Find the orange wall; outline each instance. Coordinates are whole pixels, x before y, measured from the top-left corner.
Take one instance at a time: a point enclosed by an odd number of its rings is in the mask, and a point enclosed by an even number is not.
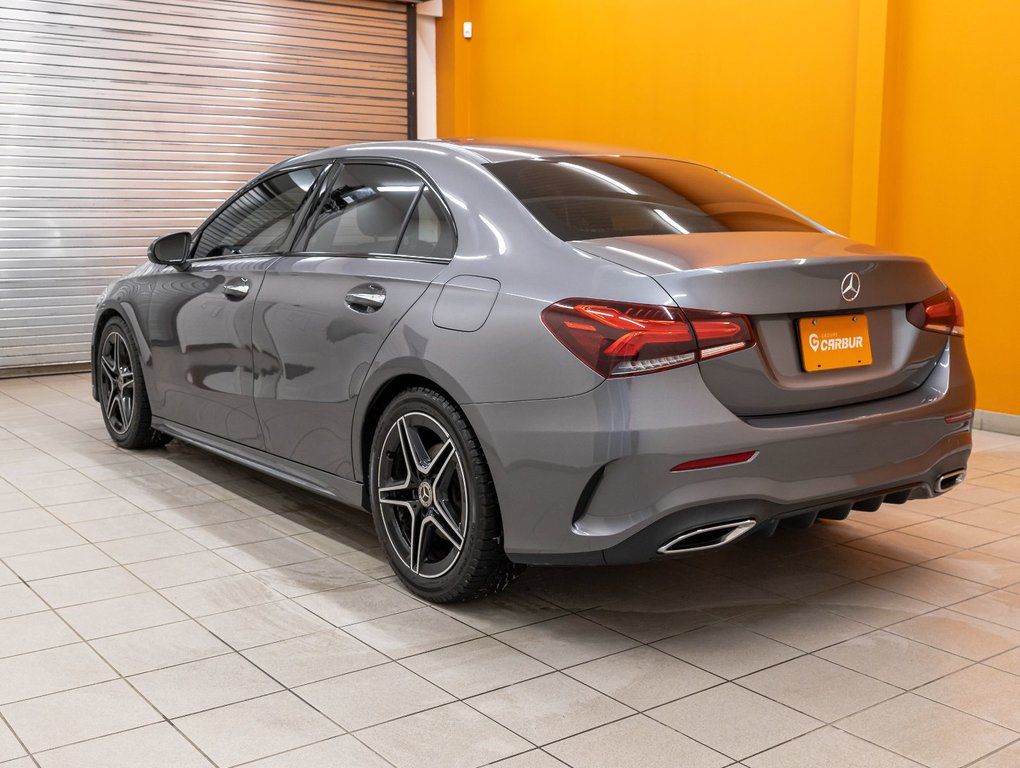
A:
[[[837,231],[930,259],[962,298],[966,313],[968,345],[979,383],[979,408],[1020,415],[1020,363],[1003,355],[1007,347],[1020,358],[1020,345],[1007,330],[1015,323],[1006,292],[1020,290],[1020,250],[1009,230],[1020,195],[1006,187],[1020,177],[1020,44],[1020,3],[1010,0],[773,0],[644,0],[446,0],[437,29],[439,135],[559,138],[628,145],[700,160],[738,176]],[[460,25],[472,21],[474,38],[464,41]]]

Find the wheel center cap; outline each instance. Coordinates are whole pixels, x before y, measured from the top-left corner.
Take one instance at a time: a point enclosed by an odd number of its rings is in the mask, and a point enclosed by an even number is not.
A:
[[[432,504],[434,497],[434,491],[431,485],[428,481],[423,481],[418,488],[418,497],[423,506],[428,507]]]

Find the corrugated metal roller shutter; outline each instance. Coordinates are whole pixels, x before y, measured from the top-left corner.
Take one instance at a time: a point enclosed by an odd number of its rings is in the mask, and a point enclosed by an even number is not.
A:
[[[362,140],[407,138],[408,132],[408,5],[380,0],[173,0],[157,3],[138,0],[0,0],[0,325],[0,369],[87,361],[94,300],[106,284],[145,258],[146,245],[158,234],[193,228],[241,183],[277,160],[308,149]]]

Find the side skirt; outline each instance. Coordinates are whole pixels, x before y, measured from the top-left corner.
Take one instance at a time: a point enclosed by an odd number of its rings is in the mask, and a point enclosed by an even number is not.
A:
[[[359,483],[260,451],[153,415],[152,426],[156,429],[183,441],[240,464],[302,488],[359,509],[363,509],[363,485]]]

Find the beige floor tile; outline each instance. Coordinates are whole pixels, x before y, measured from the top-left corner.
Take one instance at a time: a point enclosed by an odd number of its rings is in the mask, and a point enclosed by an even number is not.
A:
[[[948,555],[961,548],[957,545],[948,545],[929,539],[910,535],[900,531],[888,531],[883,533],[850,542],[848,546],[866,551],[880,556],[915,564],[923,562]]]
[[[171,532],[170,528],[149,514],[143,512],[136,514],[128,514],[70,524],[73,529],[87,540],[93,543],[113,542],[117,540],[162,533]],[[101,547],[106,551],[110,554],[106,548]]]
[[[181,731],[216,763],[225,768],[312,744],[341,734],[341,730],[332,722],[290,692],[279,693],[203,712],[179,719],[175,723]]]
[[[750,768],[818,768],[822,766],[829,768],[917,768],[917,763],[849,734],[831,727],[826,727],[804,735],[745,760],[745,764]]]
[[[850,583],[829,591],[819,593],[804,599],[806,603],[819,607],[844,617],[878,628],[933,610],[936,606],[897,593],[861,583]]]
[[[394,659],[415,655],[479,637],[480,633],[431,607],[425,607],[419,609],[347,626],[346,631],[368,645]]]
[[[161,716],[123,680],[117,680],[44,696],[0,707],[0,712],[32,753],[160,722]]]
[[[635,646],[636,641],[593,622],[575,615],[557,618],[498,634],[501,641],[557,669],[561,669],[602,657]]]
[[[296,687],[388,662],[387,658],[339,629],[331,629],[249,649],[242,654],[272,677],[288,687]]]
[[[973,551],[1020,563],[1020,536],[1012,536],[1012,537],[979,547]]]
[[[855,580],[863,579],[904,567],[905,562],[841,544],[789,558],[793,563],[831,573]]]
[[[6,514],[13,511],[36,508],[38,506],[35,501],[25,494],[18,491],[8,491],[4,492],[0,492],[0,514]]]
[[[18,655],[74,643],[80,639],[53,611],[44,611],[0,620],[0,658]]]
[[[213,501],[203,504],[156,511],[151,513],[156,518],[173,528],[178,530],[213,525],[244,520],[249,517],[246,513],[222,501]]]
[[[316,743],[311,745],[246,764],[246,768],[392,768],[390,764],[377,755],[351,735],[344,735]]]
[[[5,512],[0,512],[0,534],[45,528],[63,524],[59,520],[42,508],[29,508]]]
[[[812,730],[822,724],[816,720],[732,683],[727,683],[652,710],[646,714],[709,747],[734,759],[741,759],[775,746]]]
[[[453,701],[453,697],[412,672],[393,662],[296,688],[295,693],[348,731],[353,731],[398,718]]]
[[[892,633],[977,661],[996,655],[1020,645],[1020,632],[949,610],[938,610],[886,628]]]
[[[26,751],[14,734],[1,720],[0,723],[0,763],[4,763],[26,755]]]
[[[1020,739],[1012,744],[998,751],[971,765],[970,768],[1016,768],[1020,763]]]
[[[954,673],[918,689],[915,693],[958,710],[972,714],[1015,731],[1020,731],[1020,676],[978,664]]]
[[[730,758],[712,750],[658,722],[642,715],[635,715],[600,727],[547,746],[546,750],[574,768],[618,768],[625,765],[639,765],[645,768],[714,768],[731,764]]]
[[[143,511],[124,499],[116,498],[104,498],[96,500],[85,500],[49,505],[49,511],[57,518],[68,524],[78,524],[122,516],[137,516]]]
[[[818,656],[840,665],[906,690],[910,690],[970,665],[971,660],[883,631],[878,631],[857,637],[817,652]]]
[[[241,650],[317,632],[330,628],[331,624],[291,601],[283,600],[207,616],[199,619],[200,623],[233,648]]]
[[[484,633],[492,634],[521,627],[560,616],[565,613],[563,609],[546,601],[511,588],[510,592],[481,600],[437,606],[439,609],[460,621]]]
[[[252,575],[273,589],[290,598],[296,598],[315,593],[328,591],[367,582],[370,578],[359,571],[333,558],[324,558],[306,562],[254,571]]]
[[[17,556],[56,550],[81,545],[87,543],[85,539],[70,528],[62,525],[17,532],[0,534],[0,557],[10,564],[12,560],[17,561]]]
[[[566,674],[615,699],[639,711],[643,711],[722,683],[723,679],[653,648],[643,646],[589,662],[566,670]]]
[[[19,576],[27,581],[87,571],[116,565],[115,561],[92,544],[85,544],[44,552],[8,557],[5,562]]]
[[[221,558],[216,553],[204,550],[180,555],[173,555],[129,564],[126,568],[154,589],[162,589],[239,574],[240,570]]]
[[[867,579],[865,583],[935,605],[944,606],[988,592],[992,587],[929,569],[922,566],[910,566],[905,568],[883,574]]]
[[[218,555],[245,571],[257,571],[269,568],[322,559],[323,555],[320,551],[290,538],[281,538],[231,547],[227,547],[216,550]]]
[[[1004,653],[985,660],[983,664],[1020,676],[1020,646]]]
[[[154,474],[141,477],[120,478],[107,480],[102,483],[122,497],[147,512],[193,505],[209,502],[214,500],[211,496],[181,481],[163,474]]]
[[[835,614],[823,609],[801,604],[789,604],[738,617],[735,621],[745,627],[773,639],[804,651],[811,652],[870,631],[870,626]]]
[[[959,552],[953,555],[937,559],[924,564],[929,568],[998,588],[1005,587],[1020,582],[1020,563],[969,550]]]
[[[633,710],[560,673],[555,673],[484,694],[467,701],[471,706],[536,745],[547,744],[633,714]]]
[[[0,620],[31,613],[48,610],[46,603],[28,586],[24,584],[18,583],[0,587]]]
[[[1010,508],[1004,508],[998,505],[993,505],[969,509],[953,515],[950,520],[960,523],[985,529],[994,533],[1013,535],[1020,533],[1020,514]]]
[[[81,476],[81,482],[71,485],[53,485],[23,491],[39,504],[48,507],[54,505],[102,499],[108,499],[114,497],[113,492],[99,484]]]
[[[183,621],[94,640],[90,643],[121,675],[129,676],[230,653],[231,649],[198,623],[190,619]]]
[[[125,569],[120,567],[114,567],[32,581],[32,589],[38,594],[52,607],[59,608],[116,597],[120,597],[149,591],[149,587]]]
[[[242,545],[284,537],[278,530],[257,519],[246,518],[236,521],[184,529],[185,533],[199,543],[208,548],[216,548]]]
[[[165,716],[171,719],[279,691],[281,686],[239,654],[227,654],[144,673],[129,678],[132,685]]]
[[[1013,741],[1017,735],[1000,727],[913,694],[908,693],[843,720],[838,724],[839,728],[931,768],[959,768]]]
[[[173,727],[166,723],[159,723],[41,753],[35,756],[42,768],[142,768],[211,768],[212,764]]]
[[[192,617],[200,617],[280,600],[282,596],[248,574],[240,574],[162,589],[162,594]]]
[[[726,679],[734,679],[801,655],[799,650],[733,624],[723,623],[708,626],[655,643],[655,647],[680,659]]]
[[[490,768],[563,768],[564,763],[544,751],[535,749],[507,759],[492,763]]]
[[[334,625],[339,627],[383,617],[421,607],[422,603],[402,592],[388,586],[372,582],[359,584],[297,598],[296,602]]]
[[[405,666],[445,690],[462,699],[549,673],[552,668],[490,637],[485,637],[407,658],[402,662]]]
[[[10,485],[24,492],[29,492],[41,489],[56,488],[61,488],[89,483],[90,479],[87,475],[75,469],[64,469],[51,472],[35,473],[10,478]],[[4,440],[0,438],[0,445],[4,444]]]
[[[740,679],[739,684],[764,696],[824,722],[831,722],[898,695],[901,689],[814,656],[803,656]]]
[[[651,643],[719,620],[704,611],[683,609],[669,610],[649,610],[623,603],[594,609],[583,612],[583,617],[643,643]]]
[[[20,582],[19,577],[5,565],[0,561],[0,586],[6,586],[12,584],[16,584]]]
[[[116,674],[93,650],[83,643],[78,643],[7,658],[0,660],[0,705],[106,681],[116,678]]]
[[[989,543],[1000,538],[1000,534],[985,529],[953,520],[938,519],[925,522],[902,529],[902,533],[928,539],[948,545],[967,549]]]
[[[177,531],[167,530],[165,531],[138,535],[98,543],[99,547],[118,562],[125,565],[203,551],[203,547]]]
[[[957,604],[952,607],[954,611],[962,613],[1020,631],[1020,594],[1012,591],[999,590],[985,594]]]
[[[515,734],[462,703],[456,702],[366,729],[358,734],[358,738],[372,749],[398,768],[475,768],[528,749],[532,746]],[[441,739],[435,738],[435,734],[444,734]]]
[[[155,592],[147,592],[69,607],[57,610],[62,618],[87,640],[170,623],[184,619],[185,615],[168,601]]]

